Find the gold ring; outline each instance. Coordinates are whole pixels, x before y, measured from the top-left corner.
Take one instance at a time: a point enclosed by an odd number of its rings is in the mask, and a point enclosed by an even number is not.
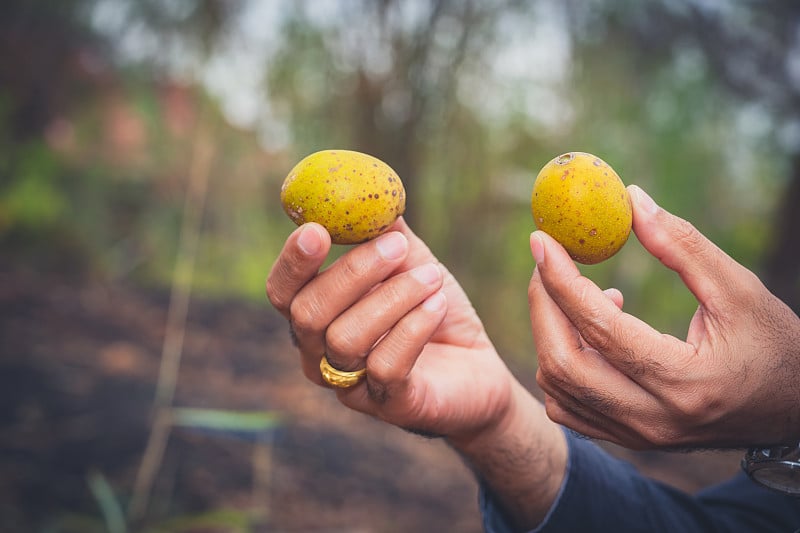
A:
[[[366,368],[350,372],[339,370],[330,365],[326,355],[323,355],[320,362],[320,369],[323,380],[331,386],[344,389],[352,387],[359,383],[366,373]]]

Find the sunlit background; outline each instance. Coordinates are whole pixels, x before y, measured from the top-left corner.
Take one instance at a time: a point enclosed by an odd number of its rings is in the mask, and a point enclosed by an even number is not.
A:
[[[474,481],[442,444],[419,439],[350,412],[302,379],[282,319],[265,303],[264,279],[293,225],[280,208],[279,187],[294,162],[326,147],[354,149],[380,157],[400,173],[408,194],[407,221],[463,284],[503,357],[533,391],[536,357],[529,329],[526,289],[533,265],[528,246],[531,188],[537,171],[551,158],[570,149],[595,153],[612,165],[627,184],[639,184],[667,209],[689,220],[733,257],[753,270],[797,311],[800,290],[800,5],[785,1],[635,0],[498,0],[451,2],[432,0],[201,1],[197,0],[9,0],[0,15],[0,399],[0,528],[4,531],[479,531]],[[581,269],[599,285],[623,290],[626,309],[664,332],[683,337],[697,303],[680,282],[632,238],[621,252],[606,263]],[[633,457],[647,470],[691,491],[722,474],[658,465],[674,459],[656,454]]]

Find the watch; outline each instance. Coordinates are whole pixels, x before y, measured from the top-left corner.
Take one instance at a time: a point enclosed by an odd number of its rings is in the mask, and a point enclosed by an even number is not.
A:
[[[742,460],[741,466],[751,479],[768,488],[787,494],[800,496],[800,444],[793,446],[778,446],[767,448],[753,448],[749,449]]]

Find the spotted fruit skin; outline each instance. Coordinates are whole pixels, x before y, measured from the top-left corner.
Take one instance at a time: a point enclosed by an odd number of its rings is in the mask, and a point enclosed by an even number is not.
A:
[[[531,210],[536,226],[560,242],[575,261],[585,264],[595,264],[605,260],[617,253],[626,242],[630,233],[632,221],[632,209],[629,195],[622,181],[617,174],[605,161],[594,155],[582,152],[568,152],[553,159],[542,168],[534,183],[531,199]]]
[[[356,244],[372,239],[385,232],[388,228],[405,210],[406,195],[402,182],[393,169],[377,158],[360,152],[345,150],[324,150],[310,155],[299,162],[286,177],[281,190],[281,202],[286,213],[298,225],[308,222],[317,222],[326,228],[334,244]]]

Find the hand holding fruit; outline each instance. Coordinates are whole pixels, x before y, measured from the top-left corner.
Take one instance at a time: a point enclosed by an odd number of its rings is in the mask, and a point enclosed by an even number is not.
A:
[[[271,302],[292,323],[305,374],[309,380],[324,387],[319,370],[320,358],[324,352],[335,367],[344,370],[367,369],[367,379],[355,387],[336,390],[341,403],[404,428],[456,437],[475,432],[502,419],[510,401],[512,376],[496,353],[471,305],[454,279],[400,218],[383,236],[353,248],[323,271],[319,272],[331,247],[326,231],[317,224],[306,224],[290,235],[267,280],[267,294]]]
[[[632,448],[717,446],[725,447],[797,442],[800,429],[800,318],[765,288],[755,275],[724,253],[687,222],[658,207],[640,188],[629,187],[633,202],[633,229],[643,246],[669,268],[677,272],[699,302],[685,341],[660,333],[624,311],[586,277],[582,277],[562,246],[541,230],[531,236],[531,251],[537,263],[529,288],[531,320],[539,361],[537,380],[547,394],[546,407],[551,418],[589,436],[612,441]]]
[[[340,400],[351,408],[377,416],[398,426],[450,436],[473,432],[498,420],[510,400],[511,374],[497,355],[467,297],[451,275],[398,215],[404,206],[405,193],[398,177],[386,164],[366,154],[339,150],[319,152],[301,161],[287,177],[281,199],[288,214],[298,222],[306,222],[289,237],[268,278],[266,291],[271,302],[292,324],[306,377],[323,386],[319,368],[320,359],[325,353],[331,365],[344,372],[367,368],[366,380],[352,388],[337,390]],[[334,240],[344,243],[367,241],[353,248],[326,269],[319,272]]]

